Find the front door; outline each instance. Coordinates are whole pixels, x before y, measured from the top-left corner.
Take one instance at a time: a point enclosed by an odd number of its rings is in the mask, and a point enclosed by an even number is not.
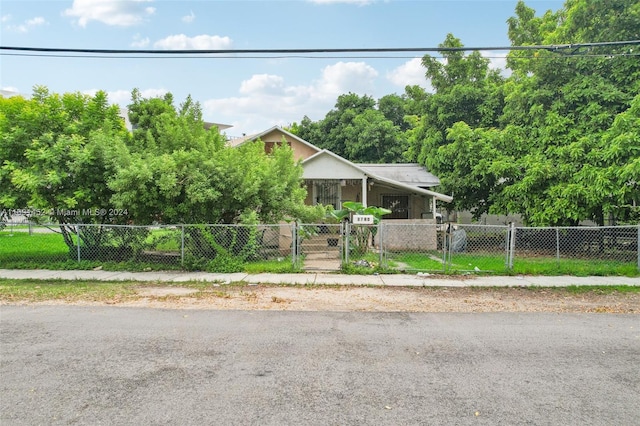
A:
[[[392,211],[392,213],[384,216],[384,218],[391,219],[409,219],[409,196],[405,195],[382,195],[382,207],[388,209]]]
[[[314,182],[314,194],[315,204],[332,205],[337,210],[341,208],[340,198],[341,188],[339,180],[323,180]]]

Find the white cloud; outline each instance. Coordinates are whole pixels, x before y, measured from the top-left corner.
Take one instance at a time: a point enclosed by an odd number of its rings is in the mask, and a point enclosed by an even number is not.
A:
[[[190,23],[194,21],[195,19],[195,15],[192,10],[191,12],[190,10],[190,14],[182,17],[181,20],[186,23]]]
[[[12,20],[12,15],[8,14],[6,15],[2,15],[0,18],[0,22],[3,23],[8,22]]]
[[[133,40],[130,47],[143,48],[148,46],[150,42],[149,38],[144,38],[139,34],[135,34],[133,38]]]
[[[193,37],[189,37],[183,34],[169,36],[154,43],[154,47],[167,50],[213,50],[226,49],[230,47],[233,41],[228,37],[204,35],[200,35]]]
[[[511,70],[507,69],[507,65],[506,60],[508,52],[504,51],[498,51],[494,52],[490,51],[484,51],[480,52],[483,57],[488,58],[490,62],[489,64],[490,68],[495,69],[501,69],[501,76],[507,77],[511,75]]]
[[[425,69],[422,65],[421,58],[414,58],[387,73],[387,79],[397,86],[403,88],[409,85],[418,85],[426,88],[428,85],[425,75]]]
[[[1,87],[0,88],[0,94],[4,97],[9,97],[16,96],[20,95],[28,99],[29,95],[30,94],[22,93],[15,87],[11,86],[3,86]]]
[[[130,0],[126,1],[116,0],[74,0],[72,7],[63,11],[63,16],[69,16],[77,19],[77,23],[82,27],[86,27],[89,22],[94,20],[108,25],[119,26],[132,26],[142,23],[149,16],[155,14],[155,8],[151,7],[145,7],[145,3],[149,3],[154,0]]]
[[[335,99],[338,95],[349,92],[359,93],[363,94],[372,91],[374,79],[379,75],[375,69],[363,62],[339,62],[334,65],[327,66],[322,71],[322,78],[314,88],[318,97],[332,97]]]
[[[10,31],[22,33],[26,33],[33,29],[33,28],[47,24],[47,21],[42,17],[34,17],[36,18],[29,19],[18,25],[9,25],[5,28]],[[12,19],[10,15],[6,15],[2,17],[2,22],[8,22]]]
[[[240,96],[218,99],[212,99],[202,102],[204,115],[207,120],[234,125],[226,134],[239,136],[243,133],[250,134],[264,130],[274,125],[286,126],[295,121],[299,122],[306,114],[313,120],[321,119],[334,106],[338,95],[350,92],[362,95],[371,93],[378,72],[364,62],[339,62],[322,69],[319,78],[306,85],[287,85],[282,76],[265,74],[254,75],[240,84],[239,91]]]
[[[242,82],[239,90],[241,94],[258,94],[275,95],[284,93],[284,79],[280,76],[264,74],[257,74],[259,75],[254,75],[248,80]]]

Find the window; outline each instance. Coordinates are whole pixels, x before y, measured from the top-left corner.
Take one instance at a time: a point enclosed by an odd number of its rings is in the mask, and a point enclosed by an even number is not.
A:
[[[314,182],[314,194],[315,204],[332,205],[336,209],[341,209],[340,200],[340,181],[336,180],[324,180]]]
[[[382,207],[388,209],[392,211],[392,213],[384,216],[384,218],[391,219],[409,219],[409,196],[405,195],[382,195]]]

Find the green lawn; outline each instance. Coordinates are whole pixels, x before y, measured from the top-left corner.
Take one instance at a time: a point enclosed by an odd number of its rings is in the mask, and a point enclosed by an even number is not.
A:
[[[429,272],[445,272],[452,273],[470,271],[530,275],[563,275],[586,276],[640,276],[640,272],[636,263],[607,260],[591,259],[557,259],[553,257],[525,258],[515,258],[512,271],[505,266],[505,255],[456,253],[452,255],[451,262],[445,269],[442,262],[442,252],[434,251],[429,253],[391,253],[387,256],[389,267],[410,272],[420,271]]]
[[[75,247],[70,251],[65,244],[61,235],[54,233],[35,233],[31,235],[27,232],[13,232],[6,230],[0,232],[0,268],[11,269],[47,269],[70,270],[74,269],[89,270],[99,267],[104,270],[121,271],[143,271],[177,269],[183,269],[179,258],[173,257],[170,262],[129,260],[118,262],[113,261],[85,260],[77,261]],[[290,257],[270,260],[261,260],[245,263],[240,261],[235,270],[251,273],[269,272],[274,273],[285,273],[296,272]],[[167,229],[153,230],[147,237],[145,243],[155,251],[159,253],[166,252],[179,253],[180,249],[179,231]],[[218,266],[215,261],[204,261],[195,270],[208,270],[212,272],[230,272],[222,269],[229,266],[228,262]],[[185,263],[187,269],[193,269],[189,265]]]
[[[0,256],[1,262],[10,261],[31,261],[35,262],[64,261],[69,259],[69,250],[60,234],[50,233],[35,234],[31,235],[27,232],[12,232],[5,230],[0,233]]]

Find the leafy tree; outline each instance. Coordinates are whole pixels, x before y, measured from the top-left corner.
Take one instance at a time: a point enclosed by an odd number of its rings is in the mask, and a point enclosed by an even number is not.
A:
[[[484,58],[477,52],[466,54],[460,51],[450,51],[443,54],[445,62],[425,54],[422,61],[426,69],[426,76],[435,90],[434,94],[422,95],[415,88],[411,90],[424,108],[418,115],[409,116],[407,120],[413,127],[407,131],[408,148],[404,156],[411,161],[417,161],[439,176],[441,181],[441,191],[454,194],[454,203],[450,208],[471,209],[476,217],[488,211],[490,204],[488,197],[494,188],[495,178],[478,179],[477,175],[469,174],[474,162],[488,151],[496,151],[486,147],[481,135],[473,135],[474,129],[498,127],[504,99],[502,90],[503,80],[498,71],[490,69],[488,59]],[[463,47],[461,41],[449,33],[440,47]]]
[[[512,174],[503,176],[514,183],[505,188],[494,208],[523,213],[530,224],[572,225],[589,218],[602,225],[608,216],[614,217],[621,213],[612,207],[622,202],[610,186],[621,184],[613,172],[602,165],[611,159],[606,157],[607,149],[599,149],[601,141],[613,132],[612,127],[620,114],[625,114],[638,90],[640,65],[636,59],[625,55],[627,47],[606,47],[607,57],[597,55],[605,53],[604,48],[562,53],[545,51],[535,52],[512,51],[507,61],[515,74],[505,86],[506,103],[501,121],[508,124],[514,132],[527,135],[526,147],[520,149],[520,155],[513,155],[514,167],[509,168]],[[516,17],[509,19],[509,35],[515,45],[555,44],[608,41],[637,36],[640,23],[640,9],[637,2],[626,0],[603,2],[588,0],[569,0],[561,10],[536,17],[534,11],[520,1],[516,8]],[[636,153],[628,146],[618,159],[633,159]],[[625,168],[625,164],[617,163],[616,167]]]
[[[409,103],[405,95],[400,96],[395,94],[391,94],[384,96],[378,100],[378,109],[382,114],[388,120],[402,132],[406,131],[410,127],[405,118],[407,114],[407,110]]]
[[[526,223],[537,225],[574,225],[588,218],[602,225],[607,218],[629,220],[637,194],[635,170],[637,151],[633,142],[635,109],[633,100],[639,91],[640,64],[626,46],[616,47],[609,46],[587,50],[569,50],[511,51],[507,63],[514,74],[505,81],[489,69],[485,59],[477,53],[446,52],[444,62],[426,55],[422,62],[437,93],[426,97],[423,116],[408,116],[413,126],[407,133],[409,147],[406,156],[424,163],[440,177],[443,190],[454,194],[454,206],[459,209],[471,209],[475,217],[485,213],[521,213]],[[640,34],[640,5],[632,0],[613,0],[609,2],[590,0],[568,0],[562,9],[538,15],[522,1],[516,5],[516,15],[508,21],[510,38],[514,45],[549,45],[637,39]],[[461,47],[461,42],[449,35],[442,47]]]
[[[400,162],[403,158],[402,154],[406,147],[406,141],[400,126],[396,125],[393,120],[401,121],[403,116],[401,105],[397,104],[397,99],[391,96],[382,101],[385,111],[376,109],[376,102],[372,97],[348,93],[338,97],[335,108],[328,112],[323,120],[312,122],[308,117],[304,117],[300,124],[295,123],[291,129],[295,134],[315,145],[329,150],[353,162]]]
[[[200,105],[189,98],[177,109],[172,105],[173,99],[169,94],[163,98],[143,99],[134,89],[131,121],[136,127],[133,136],[135,150],[127,157],[109,185],[114,192],[113,200],[116,205],[129,211],[137,223],[205,223],[276,222],[287,217],[296,217],[314,212],[304,206],[306,191],[301,185],[302,170],[300,165],[295,163],[289,146],[276,147],[268,156],[261,142],[244,144],[236,148],[227,147],[222,135],[215,129],[205,130]]]
[[[82,223],[114,223],[122,220],[121,216],[109,216],[109,202],[112,192],[107,185],[126,151],[126,142],[129,137],[117,107],[108,105],[106,93],[98,91],[93,97],[78,93],[52,94],[44,87],[35,87],[31,100],[18,97],[6,99],[0,97],[0,156],[3,160],[0,170],[0,203],[2,207],[42,212],[58,223],[66,244],[70,247],[74,246],[71,235],[76,231],[69,224]],[[95,238],[87,228],[82,239],[88,242]]]

